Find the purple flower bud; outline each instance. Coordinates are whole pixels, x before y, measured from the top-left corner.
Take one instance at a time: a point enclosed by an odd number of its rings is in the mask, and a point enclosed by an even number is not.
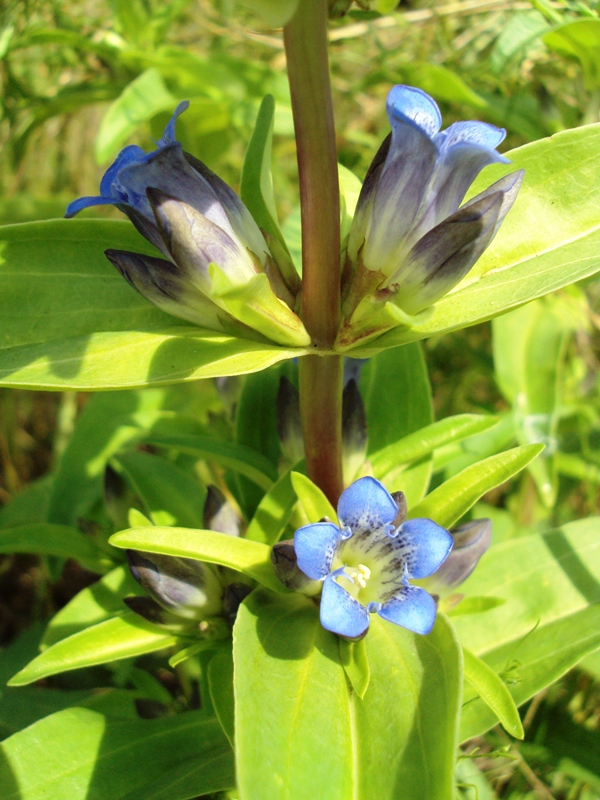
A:
[[[383,300],[391,299],[404,311],[413,315],[435,302],[461,281],[491,241],[515,200],[523,175],[522,171],[508,175],[468,202],[463,204],[468,189],[484,167],[494,163],[509,163],[495,148],[504,140],[505,131],[489,124],[475,121],[457,122],[441,132],[441,114],[434,100],[418,88],[397,85],[388,94],[387,109],[392,130],[377,154],[367,174],[359,199],[350,233],[344,279],[344,313],[349,320],[363,296],[380,292]]]
[[[133,576],[155,601],[166,610],[182,618],[202,620],[220,613],[222,609],[223,587],[209,565],[192,559],[156,554],[148,554],[133,550],[126,550],[128,561]]]

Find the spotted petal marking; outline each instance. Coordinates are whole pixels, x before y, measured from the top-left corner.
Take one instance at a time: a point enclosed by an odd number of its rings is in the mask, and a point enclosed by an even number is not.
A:
[[[376,531],[393,522],[398,510],[396,503],[382,484],[374,478],[368,476],[361,478],[355,482],[342,493],[338,505],[338,516],[342,527],[349,527],[355,537]]]

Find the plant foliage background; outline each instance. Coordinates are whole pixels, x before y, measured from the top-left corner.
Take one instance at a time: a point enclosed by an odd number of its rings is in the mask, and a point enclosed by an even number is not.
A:
[[[122,509],[106,509],[103,482],[107,465],[118,475],[137,509],[156,526],[204,529],[206,485],[234,486],[230,497],[262,546],[273,543],[270,517],[292,530],[309,516],[291,486],[273,412],[281,375],[296,383],[295,363],[262,355],[265,371],[217,382],[211,379],[91,395],[70,390],[78,367],[59,362],[42,376],[23,363],[23,378],[0,390],[0,671],[1,795],[15,800],[120,798],[271,797],[272,764],[254,773],[257,742],[237,740],[242,796],[233,787],[230,654],[225,647],[208,663],[200,652],[169,667],[177,635],[147,626],[133,645],[123,595],[142,593],[107,537],[128,525]],[[482,615],[447,606],[463,645],[495,669],[521,709],[525,740],[511,738],[471,683],[465,685],[456,793],[460,798],[551,798],[589,800],[600,797],[600,540],[597,520],[600,482],[599,281],[592,276],[493,320],[379,353],[363,366],[359,384],[368,416],[368,453],[381,479],[406,492],[411,507],[433,505],[448,526],[464,515],[493,520],[493,546],[460,592]],[[192,106],[177,124],[182,144],[237,189],[246,148],[264,94],[275,96],[273,171],[279,215],[293,257],[300,257],[300,225],[293,125],[281,34],[243,6],[205,0],[81,2],[30,0],[5,5],[1,13],[0,224],[60,218],[72,197],[95,193],[102,172],[124,145],[158,139],[177,101],[190,98]],[[475,117],[507,128],[507,150],[600,120],[600,6],[573,0],[418,2],[374,1],[369,11],[355,5],[330,25],[330,52],[340,163],[361,179],[387,130],[385,96],[395,82],[418,86],[437,98],[446,122]],[[49,297],[48,339],[77,321],[70,287],[41,274],[48,234],[42,226],[36,241],[21,241],[18,228],[1,240],[0,259],[21,246],[31,299],[41,292]],[[243,651],[267,675],[278,669],[281,642],[301,643],[312,635],[311,608],[293,595],[272,648]],[[577,192],[600,194],[598,128],[577,132],[579,179],[568,189],[573,225],[594,227],[577,205]],[[373,688],[390,667],[416,670],[401,640],[375,626],[368,639],[373,720],[384,698]],[[371,756],[365,756],[363,797],[395,796],[376,767],[395,755],[372,722]],[[25,302],[0,322],[3,347],[25,344],[37,321]],[[32,658],[72,635],[101,624],[112,626],[93,658],[77,638],[34,668]],[[462,508],[447,482],[484,458],[480,484]],[[241,612],[239,640],[256,634],[251,624],[269,611],[270,594],[257,592]],[[450,416],[458,420],[450,434],[430,438],[412,456],[405,437]],[[318,731],[340,712],[314,692],[301,698]],[[100,296],[96,311],[101,331],[118,331],[119,304]],[[286,681],[302,683],[301,669],[328,671],[326,639],[309,666],[294,660]],[[424,685],[431,702],[421,711],[444,726],[444,711],[453,700]],[[300,798],[318,748],[286,773]],[[247,718],[265,713],[251,684],[238,687]],[[294,699],[276,695],[260,702],[292,719]],[[64,271],[81,269],[65,222]],[[33,687],[11,688],[4,684],[28,664]],[[25,278],[4,273],[0,291],[10,298]],[[153,363],[159,385],[171,355],[167,345]],[[309,732],[291,729],[283,734],[300,750]],[[436,629],[440,653],[454,647],[446,629]],[[123,247],[135,235],[123,224],[113,228]],[[82,244],[86,270],[101,249]],[[344,765],[349,745],[340,732],[335,744]],[[134,359],[123,372],[123,385],[141,385],[133,378]],[[88,217],[118,219],[117,211],[91,210]],[[59,753],[71,752],[68,784]],[[276,741],[264,741],[276,760],[284,757]],[[14,362],[0,360],[2,377],[12,374]],[[179,351],[181,375],[195,376]],[[40,381],[58,392],[26,391]],[[344,770],[329,780],[342,786]],[[132,309],[146,325],[147,311]]]

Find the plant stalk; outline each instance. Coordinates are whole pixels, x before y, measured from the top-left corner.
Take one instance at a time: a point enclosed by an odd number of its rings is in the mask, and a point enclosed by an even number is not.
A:
[[[307,474],[313,482],[319,486],[335,508],[343,487],[341,444],[342,387],[343,379],[343,356],[322,357],[311,355],[300,359],[299,370],[300,408]]]
[[[336,142],[328,60],[327,18],[328,0],[300,0],[296,13],[284,29],[284,36],[297,148],[302,224],[302,318],[315,346],[321,349],[333,349],[340,323],[340,213]],[[300,404],[307,474],[325,493],[335,507],[343,487],[342,464],[342,380],[343,366],[341,356],[314,356],[300,358]]]

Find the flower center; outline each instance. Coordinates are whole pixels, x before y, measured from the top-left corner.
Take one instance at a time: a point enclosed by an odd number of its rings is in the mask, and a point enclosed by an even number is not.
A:
[[[371,576],[371,570],[363,564],[359,564],[355,567],[346,567],[345,570],[346,574],[355,582],[360,589],[365,589],[367,585],[367,582]]]

